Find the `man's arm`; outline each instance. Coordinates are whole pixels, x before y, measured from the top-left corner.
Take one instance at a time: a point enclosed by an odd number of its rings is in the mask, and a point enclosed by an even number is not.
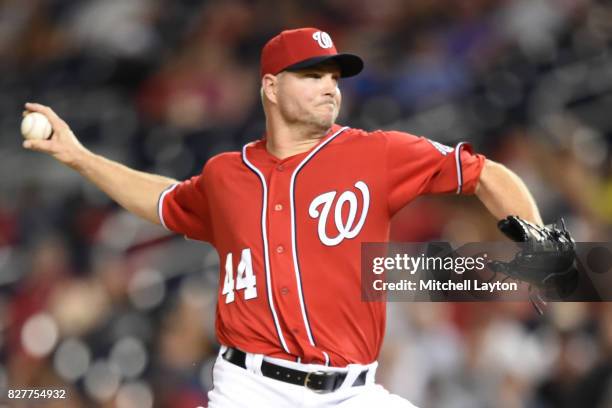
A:
[[[535,201],[523,181],[514,173],[503,165],[487,159],[481,173],[479,181],[475,193],[480,200],[485,206],[498,220],[506,218],[509,215],[515,215],[539,225],[543,225],[541,217]]]
[[[170,185],[177,182],[173,179],[134,170],[128,167],[95,154],[83,147],[66,123],[54,113],[51,108],[38,104],[27,103],[26,110],[34,112],[40,112],[48,118],[53,128],[53,136],[47,140],[26,140],[23,144],[24,148],[49,154],[64,164],[80,173],[128,211],[153,223],[160,224],[157,206],[160,194]]]

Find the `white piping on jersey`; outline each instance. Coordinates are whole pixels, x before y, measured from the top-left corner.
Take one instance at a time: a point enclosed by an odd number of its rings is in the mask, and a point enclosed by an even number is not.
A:
[[[283,336],[274,304],[272,293],[269,253],[266,222],[267,208],[267,186],[265,178],[261,171],[254,166],[247,158],[246,151],[247,143],[242,150],[242,157],[246,165],[257,174],[261,182],[263,190],[263,197],[261,221],[261,226],[264,251],[265,269],[267,292],[268,300],[271,310],[273,316],[273,320],[282,346],[286,353],[291,354]]]
[[[327,352],[323,351],[323,352],[325,359],[325,366],[329,366],[330,362],[329,356]]]
[[[458,186],[456,192],[456,194],[460,194],[462,191],[463,182],[462,167],[460,155],[461,149],[466,143],[467,142],[461,142],[456,145],[455,150],[455,157],[457,173],[458,181]]]
[[[165,223],[163,217],[163,201],[166,195],[176,188],[179,184],[178,183],[174,183],[165,189],[160,195],[158,201],[158,216],[162,226],[167,230],[170,231],[170,230]]]
[[[294,270],[296,277],[299,300],[304,323],[310,344],[314,346],[315,344],[306,312],[301,283],[301,274],[299,269],[296,242],[295,207],[294,198],[295,180],[298,173],[303,166],[320,150],[349,127],[343,127],[316,147],[307,157],[303,159],[301,163],[297,166],[292,175],[290,185],[290,198],[292,250],[294,265]],[[323,352],[326,357],[326,362],[330,358]]]

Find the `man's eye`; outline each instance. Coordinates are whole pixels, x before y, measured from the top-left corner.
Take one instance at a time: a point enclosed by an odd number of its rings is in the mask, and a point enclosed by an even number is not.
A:
[[[321,77],[321,75],[316,73],[309,73],[305,75],[309,78],[313,78],[317,79]]]

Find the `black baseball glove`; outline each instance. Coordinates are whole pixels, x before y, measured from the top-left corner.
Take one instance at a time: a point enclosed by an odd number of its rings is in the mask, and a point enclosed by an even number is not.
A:
[[[489,264],[493,271],[505,274],[510,278],[530,283],[530,291],[534,287],[538,289],[538,300],[544,303],[539,294],[543,294],[547,298],[561,299],[575,288],[577,280],[577,272],[575,266],[575,243],[561,218],[560,227],[555,224],[542,227],[531,223],[516,216],[510,216],[498,222],[498,228],[508,237],[514,241],[520,243],[518,252],[510,262],[493,261]],[[533,305],[541,313],[536,301],[532,298]]]

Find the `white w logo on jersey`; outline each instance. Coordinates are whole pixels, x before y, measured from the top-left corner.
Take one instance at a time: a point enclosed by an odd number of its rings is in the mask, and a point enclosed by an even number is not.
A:
[[[333,43],[330,36],[326,32],[318,31],[314,33],[313,34],[313,39],[315,39],[318,43],[320,47],[325,49],[333,47]]]
[[[337,193],[333,191],[321,194],[312,201],[309,207],[309,215],[313,218],[319,218],[318,227],[318,234],[322,243],[327,246],[337,246],[344,238],[351,239],[357,236],[364,224],[369,207],[370,196],[368,187],[363,181],[357,181],[354,186],[361,192],[363,202],[363,206],[359,220],[353,228],[356,217],[358,205],[357,197],[355,193],[351,191],[345,191],[339,196],[334,209],[334,218],[335,224],[338,234],[336,237],[328,237],[326,230],[327,220],[332,204]],[[345,203],[349,202],[348,215],[345,223],[342,219],[342,210]],[[323,204],[322,211],[317,210]]]

